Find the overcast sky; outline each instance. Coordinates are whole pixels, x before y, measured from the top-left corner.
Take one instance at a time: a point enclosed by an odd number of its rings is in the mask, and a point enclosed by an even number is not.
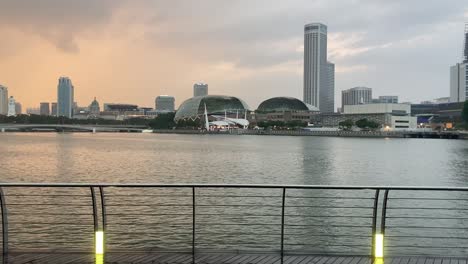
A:
[[[59,76],[69,76],[75,86],[75,98],[81,107],[89,105],[95,95],[100,103],[110,102],[135,103],[141,106],[154,106],[154,98],[162,93],[175,96],[177,105],[192,96],[192,83],[201,81],[209,84],[209,93],[239,96],[255,109],[261,101],[274,96],[292,96],[302,99],[303,75],[303,25],[312,22],[321,22],[328,25],[328,57],[336,66],[336,107],[340,104],[341,90],[357,86],[367,86],[373,88],[374,95],[398,95],[401,101],[419,102],[449,95],[449,66],[461,60],[464,24],[468,19],[468,1],[464,0],[287,0],[195,0],[105,0],[0,0],[0,83],[10,88],[8,92],[26,107],[38,107],[40,101],[56,101],[56,88]]]

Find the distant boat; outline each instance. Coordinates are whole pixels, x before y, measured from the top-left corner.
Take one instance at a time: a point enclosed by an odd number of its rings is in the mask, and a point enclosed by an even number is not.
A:
[[[145,129],[141,131],[143,132],[141,133],[153,133],[153,130],[149,129]]]

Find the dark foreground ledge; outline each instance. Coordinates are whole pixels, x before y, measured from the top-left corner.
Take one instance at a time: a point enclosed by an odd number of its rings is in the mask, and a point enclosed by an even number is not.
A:
[[[467,264],[467,258],[433,257],[393,257],[376,260],[368,257],[356,256],[311,256],[305,255],[285,256],[282,263],[281,256],[275,255],[237,254],[201,254],[196,256],[194,261],[191,254],[137,254],[117,253],[107,254],[104,260],[95,257],[94,255],[80,254],[64,254],[56,253],[52,254],[30,253],[16,253],[10,255],[8,259],[2,263],[20,264],[27,263],[48,263],[52,264],[77,263],[87,264],[96,263],[113,263],[118,264],[122,263],[131,264],[141,263],[170,264],[190,264],[194,263],[199,264],[281,264],[279,263],[290,264],[369,264],[373,263],[380,264],[408,264]]]

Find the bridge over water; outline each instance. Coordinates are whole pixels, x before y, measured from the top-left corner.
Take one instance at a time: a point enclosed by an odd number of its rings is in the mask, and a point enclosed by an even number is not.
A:
[[[357,264],[378,263],[413,264],[466,264],[468,256],[468,205],[468,188],[442,187],[315,186],[291,185],[219,185],[107,184],[39,184],[5,183],[0,185],[0,199],[3,259],[5,263],[211,263],[265,263]]]
[[[147,128],[146,126],[138,125],[82,125],[60,124],[0,124],[0,131],[4,132],[9,131],[54,131],[63,132],[67,131],[80,132],[140,132]]]

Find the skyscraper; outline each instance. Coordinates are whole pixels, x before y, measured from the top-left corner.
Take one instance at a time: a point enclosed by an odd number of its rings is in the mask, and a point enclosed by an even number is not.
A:
[[[156,111],[169,112],[174,112],[175,110],[175,98],[172,96],[165,95],[161,95],[155,98],[155,107]]]
[[[323,112],[333,112],[334,107],[334,64],[327,62],[327,26],[320,23],[311,23],[304,26],[304,85],[303,92],[304,102],[312,105],[318,108]]]
[[[7,87],[0,85],[0,115],[7,115],[8,113],[8,91]]]
[[[50,114],[50,104],[47,102],[41,102],[40,105],[40,115],[44,115],[49,116]]]
[[[193,87],[194,93],[194,97],[199,96],[204,96],[208,95],[208,84],[202,83],[195,83]]]
[[[371,88],[363,87],[355,87],[350,89],[342,91],[342,105],[341,109],[344,110],[344,105],[350,105],[367,104],[372,102],[372,90]]]
[[[74,100],[74,88],[71,81],[68,77],[60,77],[59,80],[58,88],[57,103],[57,116],[62,116],[70,118],[72,118],[73,114]]]
[[[465,26],[464,36],[463,55],[462,62],[450,67],[450,102],[463,102],[468,99],[468,22]]]
[[[53,116],[57,116],[57,104],[58,103],[54,102],[52,103],[51,104],[51,115]]]
[[[15,100],[13,96],[10,96],[10,97],[8,101],[8,114],[6,115],[11,116],[16,116],[16,104]]]

